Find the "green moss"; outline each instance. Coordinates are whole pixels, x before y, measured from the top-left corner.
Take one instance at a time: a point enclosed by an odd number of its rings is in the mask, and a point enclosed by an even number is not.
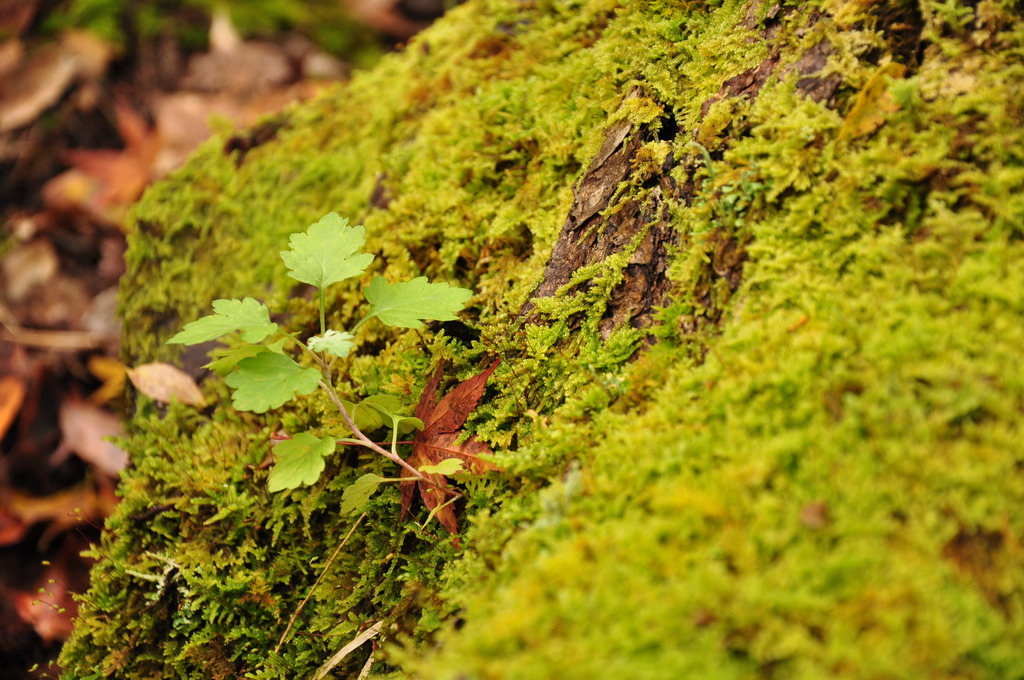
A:
[[[1015,369],[1024,343],[1024,103],[1020,90],[1024,25],[1006,2],[950,10],[949,3],[845,3],[751,8],[741,2],[662,9],[605,3],[527,3],[469,2],[373,71],[287,114],[275,141],[251,151],[240,166],[214,142],[140,203],[123,298],[127,362],[176,358],[162,341],[219,296],[260,296],[298,327],[313,325],[310,301],[285,302],[289,289],[276,257],[287,236],[334,209],[367,226],[368,242],[393,277],[423,274],[475,287],[467,335],[366,335],[367,352],[350,360],[352,384],[415,401],[433,359],[445,358],[452,381],[472,375],[486,356],[504,358],[469,426],[493,446],[505,471],[467,481],[460,550],[437,527],[400,519],[395,489],[378,497],[333,563],[326,562],[355,522],[337,513],[343,488],[380,462],[356,452],[336,455],[316,486],[270,497],[261,465],[274,430],[334,426],[329,407],[315,396],[270,419],[232,413],[222,381],[207,380],[212,410],[159,409],[140,399],[127,443],[135,464],[122,483],[123,504],[110,521],[78,626],[62,657],[66,677],[308,677],[370,621],[388,621],[376,673],[425,678],[807,678],[1007,678],[1024,676],[1023,520],[1024,380]],[[537,305],[538,322],[520,318],[572,201],[572,185],[600,147],[609,120],[662,126],[615,200],[650,201],[649,181],[667,166],[680,192],[666,206],[679,241],[671,253],[671,296],[650,333],[626,326],[602,334],[598,324],[629,263],[629,250],[576,273],[576,285]],[[802,93],[796,63],[824,39],[831,47],[818,76],[839,75],[834,93],[816,102]],[[721,95],[728,81],[771,63],[760,86],[739,98]],[[335,321],[345,323],[357,298],[353,290],[334,299]],[[280,648],[277,642],[321,571],[326,573]],[[888,59],[907,66],[898,77],[876,78]],[[919,28],[923,39],[910,50],[899,32]],[[335,672],[358,672],[366,647]]]

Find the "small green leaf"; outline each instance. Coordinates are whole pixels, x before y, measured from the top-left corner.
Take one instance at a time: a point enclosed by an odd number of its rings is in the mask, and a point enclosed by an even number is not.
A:
[[[253,357],[260,353],[269,351],[264,345],[245,345],[240,347],[220,350],[217,350],[212,353],[213,359],[202,367],[212,371],[222,377],[228,375],[237,365],[241,360]]]
[[[270,320],[268,307],[261,303],[248,297],[243,300],[231,299],[218,299],[213,302],[214,314],[206,316],[186,324],[184,329],[168,340],[167,344],[180,344],[193,345],[215,339],[236,330],[240,330],[242,338],[248,342],[257,343],[276,331],[279,326]]]
[[[344,406],[354,420],[357,427],[364,432],[371,432],[392,423],[392,412],[402,410],[404,405],[399,398],[389,395],[373,395],[358,403],[343,401]]]
[[[415,429],[423,429],[424,425],[420,419],[410,416],[403,415],[398,412],[406,408],[398,398],[390,395],[374,395],[365,399],[360,403],[360,407],[370,409],[379,413],[383,419],[381,424],[386,424],[402,433],[411,431]]]
[[[456,458],[447,458],[434,465],[429,464],[419,466],[417,470],[429,474],[441,474],[447,477],[463,470],[463,461]]]
[[[365,433],[371,432],[382,427],[388,422],[378,411],[363,405],[343,400],[342,403],[355,422],[357,428]]]
[[[235,390],[233,394],[233,405],[237,410],[263,413],[270,409],[279,407],[297,395],[309,394],[316,389],[323,375],[316,368],[304,368],[289,357],[273,352],[261,352],[255,356],[241,360],[238,364],[238,371],[227,376],[226,383]]]
[[[399,433],[404,434],[414,430],[421,431],[424,429],[425,425],[421,419],[410,416],[406,416],[397,420],[396,423]]]
[[[360,402],[360,406],[371,408],[377,412],[385,416],[387,420],[391,419],[393,415],[407,408],[399,398],[393,395],[383,394],[378,394],[366,398]]]
[[[349,333],[332,330],[328,330],[321,336],[312,336],[307,342],[308,347],[313,351],[322,352],[341,358],[347,357],[354,345],[354,336]]]
[[[212,352],[213,360],[202,367],[208,369],[220,376],[225,376],[231,372],[241,360],[255,356],[260,353],[268,351],[282,353],[283,348],[286,338],[281,339],[268,345],[244,345],[236,348],[218,349]]]
[[[389,283],[385,278],[377,276],[363,292],[371,305],[369,316],[375,316],[387,325],[405,328],[421,328],[423,320],[453,320],[471,296],[472,292],[466,289],[451,286],[444,282],[428,283],[427,277],[420,277],[407,282]]]
[[[347,220],[332,211],[303,233],[292,234],[290,238],[291,250],[280,252],[281,257],[289,269],[289,276],[299,281],[310,284],[322,290],[328,285],[361,274],[374,258],[372,254],[358,252],[365,242],[365,229],[361,226],[350,227]]]
[[[353,513],[363,507],[369,499],[377,490],[379,486],[386,479],[375,474],[369,473],[362,476],[344,490],[342,499],[341,512],[343,514]]]
[[[292,439],[278,442],[274,448],[275,463],[270,472],[268,479],[268,487],[271,492],[297,488],[302,485],[310,485],[316,482],[325,467],[324,457],[333,453],[336,445],[333,436],[325,436],[319,439],[307,432],[295,434]]]

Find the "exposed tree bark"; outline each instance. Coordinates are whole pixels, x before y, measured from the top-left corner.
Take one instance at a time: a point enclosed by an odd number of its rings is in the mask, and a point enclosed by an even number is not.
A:
[[[679,234],[670,225],[668,201],[691,201],[695,166],[689,170],[687,185],[680,188],[669,174],[677,161],[670,155],[659,172],[653,174],[638,168],[637,152],[647,141],[675,138],[678,132],[672,111],[668,110],[658,122],[637,128],[625,119],[608,128],[603,145],[574,188],[575,197],[546,267],[543,279],[522,311],[536,322],[533,299],[573,292],[572,275],[583,267],[604,261],[613,254],[632,248],[632,255],[599,326],[603,335],[627,322],[636,329],[650,327],[653,310],[669,301],[671,287],[666,275],[670,249],[680,244]],[[733,292],[740,283],[745,252],[741,238],[720,229],[710,236],[709,265],[696,291],[703,318],[716,323],[722,311],[709,294],[715,279],[724,278]],[[843,77],[837,73],[820,75],[834,49],[824,38],[783,71],[782,76],[794,71],[798,74],[797,91],[807,98],[834,107],[834,97]],[[754,102],[766,81],[778,71],[781,49],[776,47],[768,57],[755,67],[725,81],[719,91],[701,104],[701,117],[706,117],[714,104],[734,98]],[[774,4],[761,30],[762,40],[772,41],[783,15]],[[624,185],[646,190],[642,199],[622,195]],[[753,3],[746,20],[753,28],[759,3]],[[696,143],[700,139],[696,129],[691,135]],[[808,23],[809,31],[820,16]]]
[[[613,254],[631,248],[632,254],[624,273],[624,279],[610,300],[600,327],[603,335],[626,322],[638,328],[650,325],[652,309],[663,303],[670,287],[666,274],[669,247],[679,240],[669,223],[666,197],[678,198],[679,189],[667,173],[673,161],[668,159],[661,173],[645,179],[641,186],[651,189],[645,201],[627,197],[609,216],[604,213],[612,207],[624,183],[630,182],[636,173],[637,150],[656,136],[655,126],[647,126],[635,131],[627,119],[613,125],[607,132],[604,144],[575,187],[575,198],[544,272],[543,281],[533,294],[533,298],[550,296],[567,286],[579,268],[603,261]],[[675,131],[671,114],[659,123]],[[534,305],[528,303],[523,311],[529,313]]]

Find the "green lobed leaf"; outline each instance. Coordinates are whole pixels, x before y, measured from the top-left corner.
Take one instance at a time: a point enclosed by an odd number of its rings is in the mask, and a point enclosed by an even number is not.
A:
[[[321,336],[312,336],[307,342],[308,347],[314,351],[321,352],[325,352],[330,355],[342,358],[347,357],[354,345],[354,336],[350,333],[333,330],[328,330]]]
[[[316,389],[323,375],[316,368],[304,368],[287,356],[273,352],[262,352],[253,357],[244,359],[239,362],[237,371],[227,376],[226,383],[235,390],[232,397],[234,407],[239,410],[263,413],[270,409],[279,407],[297,395],[309,394]]]
[[[390,283],[383,277],[378,276],[373,279],[368,287],[364,289],[365,296],[371,305],[369,316],[375,316],[389,326],[408,328],[421,328],[423,320],[455,320],[457,312],[461,310],[472,295],[470,290],[452,286],[444,282],[428,283],[427,277],[419,277],[410,281],[395,283]]]
[[[290,250],[279,253],[289,269],[288,275],[299,281],[310,284],[322,290],[328,285],[361,274],[374,258],[372,254],[359,252],[365,241],[365,229],[361,226],[349,227],[348,220],[332,212],[310,226],[306,232],[293,234],[290,238]]]
[[[419,466],[417,470],[429,474],[440,474],[446,476],[450,476],[463,470],[464,464],[462,460],[455,458],[447,458],[436,464],[428,464]]]
[[[268,345],[245,345],[235,348],[214,350],[212,353],[213,359],[203,367],[223,377],[229,374],[241,360],[255,356],[263,352],[271,351],[281,353],[286,339],[282,338],[277,341]]]
[[[274,448],[275,461],[268,478],[268,487],[271,492],[277,492],[286,489],[295,489],[302,485],[310,485],[316,482],[325,467],[324,457],[334,453],[336,444],[333,436],[325,436],[319,439],[307,432],[295,434],[290,440],[278,442]]]
[[[268,307],[252,298],[247,297],[242,300],[232,299],[217,299],[213,303],[214,314],[206,316],[186,324],[182,330],[167,341],[168,344],[180,344],[193,345],[212,340],[239,329],[242,337],[246,342],[257,343],[276,331],[279,326],[270,320]]]
[[[386,479],[375,474],[369,473],[362,476],[344,490],[342,499],[341,512],[343,514],[353,513],[363,507],[369,499],[377,490],[379,486]]]

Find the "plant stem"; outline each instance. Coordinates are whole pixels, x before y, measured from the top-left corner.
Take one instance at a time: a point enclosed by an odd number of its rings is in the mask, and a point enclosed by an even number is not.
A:
[[[337,445],[354,445],[363,446],[363,442],[361,440],[348,438],[343,438],[341,439],[336,439],[335,441]],[[273,441],[287,441],[293,439],[293,437],[287,435],[272,433],[269,438]],[[415,442],[412,440],[398,440],[395,444],[410,445]],[[382,446],[390,442],[379,442],[373,442]]]
[[[713,166],[713,161],[707,148],[703,145],[695,141],[690,141],[687,146],[695,147],[702,155],[704,159],[706,168],[709,176],[709,180],[714,181],[716,176],[716,172]]]
[[[369,448],[391,460],[410,473],[417,479],[434,485],[429,477],[415,468],[395,453],[381,447],[371,440],[358,428],[337,394],[333,387],[321,380],[318,384],[326,390],[331,400],[339,410],[346,424],[363,446]]]
[[[320,322],[320,333],[321,337],[326,331],[325,314],[325,292],[322,287],[319,290],[319,300]]]
[[[376,313],[371,313],[358,321],[355,326],[351,329],[350,333],[354,335],[357,329],[365,323],[376,316]]]
[[[338,395],[330,383],[330,370],[329,366],[320,355],[313,351],[304,343],[291,333],[284,333],[301,346],[314,360],[320,368],[325,379],[317,382],[325,390],[341,414],[346,424],[358,440],[351,443],[361,445],[374,451],[391,460],[410,473],[418,480],[441,490],[446,493],[453,492],[438,484],[428,475],[421,472],[411,465],[397,454],[397,428],[393,428],[392,445],[392,450],[388,451],[370,439],[359,429]]]
[[[282,333],[294,341],[310,356],[311,356],[320,369],[325,381],[331,384],[332,378],[331,369],[333,365],[333,360],[328,364],[321,355],[311,349],[296,336],[283,330]],[[321,324],[323,324],[323,317],[321,317]],[[321,308],[321,314],[323,314],[323,308]]]
[[[428,515],[422,526],[425,527],[430,521],[433,518],[443,509],[463,497],[463,494],[455,493],[452,498],[440,505],[435,507]]]
[[[299,345],[304,351],[308,353],[315,358],[319,359],[316,353],[309,349],[309,347],[303,342],[294,334],[286,331],[281,330],[280,332],[287,337],[291,339]]]

